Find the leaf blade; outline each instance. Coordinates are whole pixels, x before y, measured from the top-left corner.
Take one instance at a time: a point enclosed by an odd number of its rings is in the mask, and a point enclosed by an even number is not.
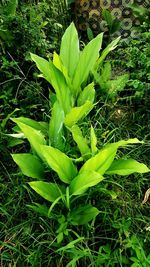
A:
[[[64,116],[64,112],[57,100],[53,105],[51,119],[49,123],[49,133],[50,145],[61,150],[64,146],[63,137],[63,130]]]
[[[38,68],[42,73],[44,78],[52,85],[56,93],[56,95],[57,99],[61,105],[65,113],[69,112],[69,111],[71,107],[71,93],[69,88],[67,84],[64,76],[62,72],[58,69],[55,66],[51,60],[48,61],[36,55],[31,53],[31,57],[32,59],[36,64]]]
[[[74,24],[75,23],[71,23],[69,27],[66,30],[62,38],[60,50],[60,57],[64,65],[68,71],[69,76],[72,78],[73,78],[76,67],[78,63],[80,50],[79,49],[79,43],[78,34]]]
[[[106,174],[111,175],[115,174],[120,175],[129,175],[136,172],[139,173],[145,173],[150,171],[150,169],[144,164],[137,161],[133,159],[118,159],[120,160],[115,160],[107,171]]]
[[[120,36],[114,40],[109,44],[108,45],[103,51],[101,55],[97,61],[94,67],[94,69],[98,69],[100,64],[101,64],[106,57],[109,53],[110,52],[114,50],[117,46],[119,41],[120,41],[121,36]]]
[[[77,66],[73,80],[73,85],[76,96],[77,96],[80,90],[80,87],[83,82],[88,77],[89,73],[93,68],[99,56],[99,50],[101,49],[103,34],[101,33],[98,35],[87,44],[83,50],[80,55],[79,61]]]
[[[98,149],[97,148],[97,138],[93,127],[92,126],[91,124],[90,138],[91,140],[91,150],[93,155],[97,153]]]
[[[90,155],[90,151],[91,153],[89,146],[88,146],[86,138],[83,137],[82,132],[78,126],[76,125],[74,125],[70,130],[72,134],[74,141],[76,142],[81,154],[83,157],[87,155]]]
[[[122,146],[127,146],[125,145],[131,144],[142,143],[142,141],[140,141],[136,138],[132,138],[134,139],[125,140],[121,140],[117,142],[113,143],[107,145],[103,148],[94,156],[85,162],[85,163],[81,168],[79,172],[80,173],[81,173],[86,170],[92,170],[97,172],[103,175],[105,172],[111,165],[114,159],[117,152],[117,149]]]
[[[36,130],[35,129],[31,127],[26,124],[22,123],[19,118],[15,118],[15,120],[13,117],[12,121],[14,121],[19,127],[24,134],[24,135],[28,140],[29,141],[32,148],[36,151],[37,155],[39,155],[43,160],[42,154],[41,156],[40,145],[45,145],[46,143],[44,136],[40,131]]]
[[[57,173],[59,177],[64,183],[68,183],[68,185],[75,176],[76,176],[77,172],[76,168],[71,159],[64,153],[53,147],[44,145],[45,146],[41,146],[41,149],[42,155],[45,159],[48,165]]]
[[[72,225],[82,225],[86,224],[92,220],[96,218],[96,217],[99,213],[99,210],[95,207],[94,207],[91,205],[84,205],[86,206],[81,206],[77,208],[78,209],[72,211],[69,218]]]
[[[38,122],[32,119],[24,117],[18,117],[17,119],[18,121],[27,125],[35,129],[36,130],[40,131],[44,134],[47,134],[48,130],[48,124],[45,122]]]
[[[28,183],[32,189],[42,197],[47,200],[51,202],[53,202],[59,197],[63,194],[63,188],[58,185],[54,183],[50,183],[41,181],[33,181]]]
[[[43,179],[44,175],[44,168],[42,164],[39,159],[35,156],[31,154],[12,154],[12,157],[13,159],[19,167],[24,175],[26,175],[26,176],[38,179]]]
[[[31,59],[35,62],[37,67],[44,76],[45,79],[50,83],[51,83],[51,79],[50,70],[49,62],[43,58],[36,55],[32,53],[30,53]]]
[[[95,94],[94,84],[93,82],[89,84],[82,90],[78,98],[77,102],[78,106],[79,106],[83,105],[86,101],[90,101],[92,103],[94,102]]]
[[[86,171],[90,170],[98,172],[99,172],[102,176],[109,167],[113,161],[116,154],[117,150],[114,146],[109,147],[111,148],[105,148],[101,149],[98,153],[87,161],[85,163],[81,168],[79,173],[83,173],[81,172]]]
[[[80,120],[84,118],[92,109],[93,108],[93,104],[89,101],[85,101],[87,102],[83,105],[79,107],[75,107],[70,110],[70,111],[66,116],[64,121],[66,126],[70,128]]]
[[[102,175],[94,171],[83,171],[83,172],[78,174],[72,181],[69,187],[71,195],[79,195],[84,193],[89,187],[93,187],[94,186],[100,182],[104,179]]]

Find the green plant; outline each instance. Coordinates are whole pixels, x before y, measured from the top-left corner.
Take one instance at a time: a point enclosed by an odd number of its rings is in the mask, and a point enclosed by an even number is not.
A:
[[[0,14],[1,22],[0,34],[1,42],[1,47],[2,49],[1,54],[5,54],[8,49],[10,54],[13,53],[13,56],[17,61],[19,57],[25,56],[27,59],[29,51],[34,53],[35,52],[41,53],[43,55],[48,52],[52,49],[58,49],[58,42],[60,41],[62,34],[70,21],[69,11],[69,2],[61,0],[57,1],[42,0],[37,3],[34,1],[23,1],[23,3],[18,2],[18,0],[14,0],[12,1],[6,1],[7,5],[2,3],[0,4],[1,10]],[[13,49],[15,45],[17,48],[15,52]],[[18,47],[18,39],[20,44]]]
[[[110,62],[108,61],[102,66],[99,72],[101,73],[95,72],[93,72],[94,78],[96,82],[100,87],[100,95],[104,97],[105,99],[106,97],[109,99],[115,99],[119,92],[121,92],[125,87],[129,79],[129,74],[124,74],[117,77],[115,78],[117,79],[112,79],[112,71]]]
[[[81,167],[78,167],[78,160],[76,157],[74,160],[70,158],[64,153],[54,147],[47,145],[49,141],[45,139],[44,133],[46,125],[23,118],[12,119],[17,124],[24,136],[30,143],[32,149],[32,153],[22,154],[12,154],[13,160],[17,163],[24,175],[41,181],[37,181],[29,182],[30,187],[37,192],[41,196],[48,201],[52,203],[49,208],[42,205],[37,204],[34,206],[30,206],[34,210],[48,217],[57,221],[57,240],[59,244],[63,240],[64,236],[68,236],[72,226],[82,225],[86,224],[90,221],[95,219],[99,212],[97,208],[89,204],[76,207],[76,202],[79,197],[83,197],[88,188],[92,187],[99,183],[103,180],[105,175],[111,175],[115,174],[122,175],[128,175],[134,172],[144,173],[150,170],[143,164],[131,159],[122,159],[114,160],[119,147],[125,146],[129,144],[140,143],[137,139],[130,139],[126,141],[121,141],[104,146],[100,151],[96,147],[95,138],[92,130],[91,143],[91,151],[89,147],[88,150],[90,153],[89,159],[82,163]],[[58,203],[62,202],[60,211],[55,210],[55,206],[60,204]],[[50,169],[57,173],[58,177],[49,173]],[[76,141],[82,155],[83,151],[80,147],[80,142]],[[87,144],[85,148],[82,142],[82,147],[86,152]],[[77,136],[72,135],[75,140]],[[45,175],[46,181],[43,181]]]
[[[65,33],[62,38],[60,50],[60,55],[54,53],[53,57],[53,61],[50,60],[48,61],[36,55],[32,54],[31,55],[32,60],[34,60],[38,68],[42,73],[41,77],[45,78],[53,87],[55,91],[55,94],[50,94],[50,99],[54,99],[50,102],[54,103],[52,111],[52,118],[50,124],[49,132],[51,137],[51,144],[55,146],[60,148],[63,142],[63,123],[66,127],[70,128],[90,112],[94,105],[95,91],[94,87],[94,83],[88,83],[88,77],[91,72],[96,72],[100,65],[103,61],[109,52],[113,50],[116,46],[120,38],[118,38],[108,45],[101,54],[99,57],[99,51],[101,48],[103,34],[100,34],[92,40],[84,47],[83,51],[80,51],[79,46],[79,41],[77,32],[73,23],[67,28]],[[57,137],[56,132],[58,135]]]
[[[120,158],[115,160],[118,148],[131,144],[142,143],[137,139],[122,140],[114,143],[109,143],[98,150],[97,143],[97,138],[93,127],[91,127],[89,145],[77,123],[84,116],[90,111],[94,101],[93,94],[94,86],[90,84],[85,87],[83,91],[81,89],[81,84],[85,82],[91,69],[97,66],[95,62],[98,56],[99,49],[102,39],[101,33],[87,45],[82,52],[79,51],[78,38],[76,31],[72,23],[63,35],[60,52],[60,56],[54,54],[53,63],[51,60],[47,61],[33,54],[31,56],[42,73],[43,77],[52,84],[56,94],[53,94],[54,103],[52,109],[52,115],[49,124],[44,122],[39,122],[23,117],[12,119],[17,125],[17,134],[11,136],[18,137],[24,137],[29,141],[31,148],[31,153],[22,153],[12,154],[13,159],[19,166],[23,174],[39,181],[33,181],[29,182],[30,187],[46,200],[52,203],[49,207],[41,204],[29,205],[29,207],[52,220],[56,220],[56,236],[58,244],[62,242],[64,238],[70,240],[71,236],[74,235],[79,238],[75,242],[82,240],[78,235],[76,227],[80,225],[87,225],[90,221],[94,221],[100,211],[90,203],[78,205],[79,199],[84,197],[88,189],[98,184],[105,179],[105,175],[129,175],[135,172],[142,173],[149,172],[149,169],[144,164],[132,159]],[[68,130],[72,133],[72,136],[81,154],[79,158],[75,155],[68,156],[70,152],[62,153],[63,133],[63,123]],[[105,56],[114,46],[114,41],[112,46],[107,47],[98,60],[100,62]],[[90,58],[94,48],[93,58]],[[87,102],[89,107],[84,109]],[[76,103],[80,105],[74,107]]]
[[[11,1],[4,1],[4,3],[1,3],[0,6],[0,17],[1,21],[0,32],[0,44],[3,51],[4,52],[5,42],[9,44],[11,43],[13,37],[12,36],[11,32],[8,27],[8,24],[5,24],[4,21],[7,20],[9,22],[11,22],[14,18],[16,14],[16,10],[18,5],[18,0],[13,0]]]
[[[105,22],[106,29],[104,33],[104,36],[106,44],[108,44],[112,38],[114,33],[118,31],[120,27],[121,22],[116,18],[113,16],[112,16],[110,11],[106,9],[103,9],[101,13],[102,17]],[[87,36],[89,40],[92,40],[94,37],[94,30],[90,29],[93,27],[91,27],[90,26],[87,29]],[[93,20],[92,19],[90,23],[90,19],[89,20],[89,25],[91,24],[91,26],[93,25],[92,24]]]
[[[119,30],[121,22],[116,18],[115,17],[111,15],[110,11],[106,9],[103,9],[102,12],[102,16],[105,21],[106,21],[108,29],[109,37],[111,37],[111,35],[115,33],[115,32]]]
[[[70,126],[77,121],[88,111],[92,108],[95,93],[93,84],[87,87],[82,91],[81,86],[88,76],[90,71],[93,67],[98,57],[98,54],[101,46],[102,40],[102,34],[99,35],[88,44],[80,54],[79,47],[79,42],[77,33],[73,24],[71,24],[64,35],[62,39],[60,51],[60,56],[54,53],[53,62],[49,59],[48,61],[35,55],[31,54],[32,59],[36,62],[37,66],[42,73],[42,75],[47,81],[51,83],[55,91],[56,95],[57,102],[59,103],[60,107],[66,116],[65,120],[66,126]],[[73,110],[72,110],[77,102],[78,106]],[[73,111],[76,117],[72,118],[72,113]],[[92,53],[94,48],[94,54]],[[73,123],[72,119],[75,120]],[[80,75],[77,74],[80,72]]]
[[[148,32],[142,32],[144,33],[140,33],[139,38],[135,39],[130,39],[128,43],[129,44],[123,43],[118,47],[118,48],[113,57],[112,63],[113,69],[120,70],[121,73],[125,68],[130,74],[130,77],[125,87],[125,89],[121,94],[122,98],[127,100],[131,100],[131,102],[136,103],[140,102],[141,104],[141,99],[143,103],[149,105],[149,92],[150,88],[149,81],[150,77],[149,73],[150,59],[150,51],[148,43],[149,43],[150,39],[150,33]],[[122,55],[122,48],[124,52]]]
[[[38,53],[43,56],[50,54],[51,50],[59,48],[59,41],[67,24],[67,18],[69,21],[69,12],[67,12],[68,5],[64,5],[66,1],[59,1],[59,6],[57,1],[42,0],[40,1],[19,1],[13,0],[11,1],[1,1],[0,6],[0,19],[1,23],[0,28],[0,68],[1,72],[0,79],[0,85],[1,91],[0,95],[1,103],[0,107],[1,109],[1,119],[4,120],[8,113],[11,113],[16,107],[20,109],[20,113],[26,117],[29,111],[31,117],[40,119],[42,118],[38,117],[39,112],[36,113],[35,110],[46,110],[46,98],[48,98],[48,90],[43,91],[44,83],[45,82],[37,81],[35,70],[29,63],[30,56],[29,52]],[[45,103],[40,101],[44,99]],[[65,21],[63,25],[63,20]]]
[[[150,23],[150,1],[148,1],[150,0],[146,1],[146,7],[142,6],[143,5],[139,5],[135,3],[133,3],[128,5],[130,9],[131,8],[132,9],[134,16],[138,18],[142,24],[143,22],[147,28],[149,27]]]
[[[143,246],[142,242],[138,239],[136,235],[134,237],[134,235],[129,238],[125,240],[125,247],[126,249],[130,248],[131,252],[131,255],[130,260],[133,262],[131,266],[133,267],[137,267],[140,266],[145,267],[149,265],[150,263],[150,254],[148,255],[147,256],[144,250],[143,251]]]
[[[1,97],[3,97],[2,102],[4,99],[3,95],[7,94],[7,103],[2,103],[2,119],[10,113],[16,108],[24,109],[23,113],[27,113],[27,108],[34,110],[35,106],[41,107],[43,105],[39,103],[41,99],[48,97],[48,92],[45,93],[44,89],[42,89],[44,83],[37,81],[35,70],[30,64],[30,56],[29,52],[40,54],[42,56],[49,55],[53,49],[58,50],[59,48],[61,37],[70,20],[70,13],[68,12],[69,6],[66,1],[51,1],[47,0],[33,1],[19,1],[13,0],[11,1],[2,1],[0,4],[0,18],[1,22],[0,29],[0,65],[1,73],[0,77]],[[34,119],[34,111],[31,115]],[[7,93],[11,91],[11,94]]]

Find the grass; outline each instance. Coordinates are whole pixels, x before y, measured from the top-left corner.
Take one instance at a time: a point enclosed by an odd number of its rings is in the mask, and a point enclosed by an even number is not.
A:
[[[132,175],[129,177],[114,177],[107,179],[100,185],[98,190],[91,189],[87,195],[82,201],[94,204],[101,211],[94,224],[89,224],[85,230],[84,228],[72,229],[78,232],[79,236],[84,236],[84,240],[68,248],[64,247],[78,237],[72,234],[72,240],[66,240],[61,246],[63,250],[59,251],[55,241],[55,224],[54,222],[35,213],[26,206],[34,202],[38,202],[43,204],[43,201],[30,190],[26,184],[26,178],[19,173],[15,165],[9,155],[10,149],[5,151],[6,161],[1,161],[2,201],[1,210],[2,216],[1,229],[1,266],[36,266],[56,266],[60,267],[65,266],[93,266],[97,267],[102,266],[132,266],[131,257],[138,258],[137,246],[141,246],[141,250],[144,250],[145,256],[145,264],[141,255],[140,265],[144,267],[148,266],[146,262],[150,238],[149,231],[147,231],[150,221],[148,214],[149,204],[141,205],[145,192],[148,188],[149,174],[141,175]],[[103,105],[97,110],[96,115],[86,122],[83,127],[86,133],[87,125],[91,124],[96,127],[96,131],[98,138],[99,147],[104,143],[118,141],[119,139],[137,137],[142,140],[145,136],[145,144],[137,146],[133,148],[126,148],[127,155],[132,157],[149,165],[149,158],[150,144],[147,140],[149,135],[149,125],[146,123],[147,119],[143,120],[143,116],[139,117],[137,123],[137,113],[132,114],[124,106],[123,113],[119,114],[120,118],[116,118],[116,111],[122,107],[113,107],[110,105]],[[123,155],[123,150],[121,150],[119,155]],[[132,240],[134,236],[137,240]]]
[[[21,146],[10,147],[6,134],[11,132],[11,123],[7,122],[6,126],[0,128],[0,148],[2,152],[0,155],[0,164],[1,200],[0,211],[2,218],[0,225],[1,229],[0,236],[0,248],[1,252],[0,267],[87,267],[124,267],[129,266],[136,267],[148,267],[150,260],[149,250],[150,234],[149,202],[141,204],[145,193],[149,186],[150,173],[142,175],[138,174],[123,177],[115,176],[107,178],[95,188],[90,189],[84,198],[78,200],[76,205],[91,203],[99,209],[100,213],[95,220],[90,223],[85,227],[77,227],[73,226],[70,230],[70,237],[66,236],[66,238],[60,246],[56,242],[56,231],[57,227],[55,221],[34,212],[27,206],[34,202],[42,204],[48,204],[29,188],[27,184],[29,179],[21,174],[10,156],[11,153],[20,152],[28,149],[24,144]],[[123,156],[125,151],[126,155],[144,163],[150,167],[150,144],[149,101],[148,97],[141,102],[131,98],[130,102],[122,96],[117,98],[115,103],[104,100],[101,96],[98,100],[97,108],[95,108],[81,126],[84,135],[89,137],[89,129],[91,125],[95,128],[96,134],[98,138],[98,148],[107,143],[136,137],[141,140],[145,140],[145,144],[129,147],[119,150],[119,155]],[[7,84],[2,95],[3,105],[0,106],[3,120],[13,108],[13,97],[21,109],[17,115],[23,115],[34,119],[43,120],[48,120],[49,116],[49,111],[48,101],[45,97],[45,92],[40,88],[44,87],[48,89],[44,82],[41,84],[35,81],[24,84],[18,85],[14,96],[9,90],[10,84]],[[69,152],[72,157],[74,149]],[[129,93],[125,91],[124,96]]]

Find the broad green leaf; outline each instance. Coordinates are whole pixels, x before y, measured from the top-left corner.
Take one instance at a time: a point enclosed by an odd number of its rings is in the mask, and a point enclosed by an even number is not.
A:
[[[72,106],[73,98],[71,94],[70,90],[66,82],[65,78],[62,73],[62,72],[58,70],[50,60],[49,61],[50,67],[51,79],[51,83],[56,93],[57,100],[58,100],[64,111],[67,114],[70,110]]]
[[[57,100],[56,94],[54,92],[50,91],[49,92],[49,100],[52,108],[54,104]]]
[[[109,168],[113,161],[117,151],[117,147],[114,145],[110,145],[109,147],[105,147],[102,149],[94,156],[85,162],[85,164],[81,167],[80,171],[81,175],[84,171],[95,171],[102,175],[103,175],[108,168]]]
[[[83,137],[82,132],[78,126],[76,125],[74,125],[70,130],[72,134],[74,141],[76,142],[79,149],[81,153],[81,154],[83,157],[87,155],[90,155],[91,152],[89,146],[88,146],[86,138]]]
[[[144,164],[137,161],[133,159],[118,159],[120,160],[115,160],[107,171],[106,174],[113,175],[111,174],[125,175],[129,175],[136,172],[139,173],[145,173],[150,171],[150,169]]]
[[[99,52],[101,48],[102,43],[103,33],[101,33],[98,35],[86,45],[82,52],[81,52],[79,60],[75,73],[73,80],[73,84],[75,95],[77,96],[80,91],[80,87],[83,82],[84,81],[86,80],[90,72],[93,68],[99,56]]]
[[[66,126],[70,128],[75,124],[81,119],[82,119],[92,110],[93,106],[93,104],[89,101],[85,101],[87,102],[83,105],[79,107],[76,107],[72,108],[70,112],[66,115],[65,120],[65,122],[64,120]]]
[[[63,241],[64,235],[64,234],[65,233],[61,232],[56,236],[57,242],[59,244]]]
[[[50,145],[56,148],[59,148],[60,150],[64,147],[63,132],[64,114],[64,112],[61,107],[57,100],[53,106],[52,110],[52,114],[49,125],[49,131]]]
[[[43,179],[44,177],[44,168],[42,164],[39,159],[35,156],[31,154],[12,154],[12,157],[13,159],[20,168],[23,174],[29,177],[35,178],[38,179]]]
[[[30,143],[30,144],[32,147],[41,158],[43,159],[42,154],[41,156],[40,145],[45,145],[46,143],[46,142],[43,135],[40,131],[36,130],[33,128],[21,122],[20,122],[19,118],[15,118],[17,119],[12,119],[12,121],[14,121],[19,127],[24,134],[26,138],[27,138]]]
[[[61,196],[57,198],[51,205],[48,211],[48,216],[49,216],[56,205],[57,203],[58,205],[58,203],[62,198],[62,196]]]
[[[50,66],[49,61],[48,61],[43,58],[36,55],[32,53],[30,53],[31,57],[31,59],[35,62],[37,67],[43,75],[43,76],[51,85],[52,76],[51,78],[50,70]]]
[[[49,210],[47,206],[39,204],[40,203],[33,203],[36,205],[27,205],[28,208],[29,206],[29,208],[43,216],[49,217],[50,218],[51,216],[52,215],[48,216],[48,210]]]
[[[41,149],[42,155],[45,159],[48,165],[57,173],[59,177],[64,183],[68,183],[69,184],[73,178],[77,175],[77,171],[71,159],[65,154],[57,149],[50,146],[42,146],[40,147]]]
[[[90,134],[91,140],[91,148],[92,154],[95,154],[97,151],[98,150],[96,144],[97,146],[97,138],[93,127],[91,125],[91,130]]]
[[[41,181],[32,181],[34,182],[29,182],[30,187],[37,193],[45,199],[51,202],[53,202],[64,193],[64,188],[54,183],[50,183]]]
[[[36,55],[32,54],[31,55],[32,60],[36,63],[36,64],[38,68],[42,73],[44,78],[48,81],[50,82],[54,89],[55,90],[57,99],[61,105],[65,113],[69,112],[72,104],[71,94],[66,82],[65,78],[62,72],[58,69],[55,66],[49,58],[49,62],[46,60]]]
[[[127,74],[123,74],[125,75],[122,75],[116,78],[118,79],[115,80],[111,80],[106,82],[106,86],[107,92],[108,93],[109,97],[113,97],[117,95],[117,93],[123,90],[125,86],[129,79],[129,75]]]
[[[69,188],[72,195],[78,195],[82,194],[90,187],[94,186],[100,182],[104,179],[102,175],[96,172],[91,170],[92,171],[84,170],[86,171],[82,171],[82,173],[78,173],[80,174],[74,178],[71,183]]]
[[[101,74],[99,79],[103,78],[101,79],[106,82],[111,79],[111,66],[110,62],[106,62],[103,67],[101,71]]]
[[[122,146],[125,146],[129,144],[143,143],[136,138],[132,139],[119,141],[115,143],[112,143],[107,145],[102,149],[94,156],[87,161],[85,163],[81,168],[80,171],[80,173],[87,170],[95,171],[103,175],[106,171],[111,165],[114,159],[117,152],[117,149]]]
[[[119,37],[117,38],[110,43],[103,51],[101,55],[97,61],[94,67],[94,69],[98,70],[96,69],[98,69],[100,65],[109,53],[110,52],[116,48],[118,44],[118,41],[119,43],[121,37]]]
[[[84,88],[79,95],[77,102],[78,106],[80,106],[84,104],[85,104],[85,103],[87,100],[91,102],[92,103],[94,102],[95,94],[94,84],[93,82],[91,83]]]
[[[44,122],[38,122],[32,119],[24,117],[19,117],[15,119],[18,120],[20,122],[32,127],[33,128],[42,132],[42,133],[47,135],[48,131],[48,123]]]
[[[8,146],[9,148],[12,147],[16,147],[14,146],[22,144],[25,142],[23,140],[14,138],[10,138],[9,140],[8,138]]]
[[[113,21],[113,17],[110,12],[111,11],[106,10],[108,9],[103,9],[102,11],[102,15],[103,19],[107,22],[108,27],[111,28]]]
[[[68,75],[68,71],[67,69],[63,64],[59,55],[55,52],[54,51],[53,58],[53,63],[55,66],[57,68],[62,72],[66,80],[67,84],[71,90],[72,86],[71,79]]]
[[[132,139],[125,140],[121,140],[117,142],[111,144],[115,144],[117,147],[118,148],[122,146],[125,146],[131,144],[143,144],[144,142],[139,140],[136,138],[130,138]]]
[[[77,208],[70,213],[69,219],[71,224],[74,225],[82,225],[86,224],[92,220],[96,218],[96,217],[99,213],[99,210],[97,208],[90,205],[83,205],[85,206],[81,206]]]
[[[68,71],[69,76],[72,78],[73,78],[75,72],[79,59],[79,54],[80,52],[79,47],[79,43],[78,34],[76,29],[74,23],[71,23],[69,27],[66,30],[62,38],[60,50],[60,57],[64,65]]]
[[[119,30],[120,27],[122,22],[118,19],[116,18],[117,19],[113,19],[113,22],[110,30],[110,34],[112,34]]]

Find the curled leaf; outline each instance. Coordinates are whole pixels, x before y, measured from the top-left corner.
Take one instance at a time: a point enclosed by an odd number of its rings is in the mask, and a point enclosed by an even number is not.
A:
[[[143,199],[142,204],[145,204],[147,202],[150,195],[150,187],[146,192],[144,196],[144,201]]]

